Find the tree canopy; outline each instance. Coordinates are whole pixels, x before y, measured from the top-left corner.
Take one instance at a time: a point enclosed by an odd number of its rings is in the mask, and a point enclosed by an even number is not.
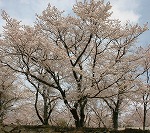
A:
[[[118,20],[112,18],[111,16],[112,12],[110,11],[111,7],[110,3],[105,4],[103,0],[99,1],[91,0],[90,1],[78,2],[73,6],[73,14],[65,16],[64,14],[55,7],[53,7],[49,4],[47,8],[43,11],[41,15],[37,15],[37,19],[34,26],[22,25],[20,21],[12,18],[4,11],[2,11],[2,17],[6,23],[1,41],[0,42],[0,53],[1,57],[0,60],[2,64],[16,72],[24,75],[29,82],[37,89],[40,85],[46,95],[46,97],[53,97],[46,92],[52,93],[54,97],[59,97],[63,102],[71,114],[76,127],[83,127],[86,123],[85,119],[88,114],[87,112],[88,104],[94,99],[102,99],[111,110],[113,114],[112,117],[115,130],[118,128],[118,124],[114,123],[118,120],[121,102],[128,98],[129,92],[135,92],[139,89],[137,88],[140,78],[138,78],[150,68],[148,63],[147,68],[142,69],[141,61],[145,58],[144,54],[139,54],[138,49],[136,46],[137,38],[148,29],[146,25],[140,26],[137,24],[130,24],[130,22],[123,24]],[[116,106],[118,110],[114,110]]]

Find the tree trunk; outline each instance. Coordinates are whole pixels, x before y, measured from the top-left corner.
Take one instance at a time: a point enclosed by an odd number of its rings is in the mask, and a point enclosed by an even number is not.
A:
[[[51,113],[52,112],[52,108],[49,112],[48,109],[48,104],[47,106],[48,102],[47,97],[44,95],[42,95],[44,101],[44,105],[43,109],[44,107],[43,117],[41,117],[40,113],[39,113],[37,105],[38,103],[38,98],[39,92],[37,88],[36,97],[35,104],[34,104],[36,112],[37,115],[39,119],[43,125],[49,125],[48,121]]]
[[[113,117],[112,115],[113,122],[113,126],[114,130],[118,130],[118,110],[116,111],[117,110],[113,111]]]
[[[43,122],[44,125],[49,125],[48,120],[48,112],[47,99],[44,95],[43,97],[44,103],[44,114],[43,116],[44,120],[44,124]]]
[[[0,112],[0,125],[3,124],[3,114],[4,113]]]
[[[80,114],[77,113],[77,109],[75,108],[71,109],[70,111],[73,116],[74,120],[75,120],[75,124],[76,128],[79,128],[84,127],[84,122],[85,116],[84,111],[85,105],[80,105]]]
[[[36,112],[36,113],[38,117],[42,124],[45,122],[43,120],[39,113],[37,105],[38,101],[38,96],[39,92],[37,88],[35,103],[34,105]]]
[[[77,109],[75,108],[71,109],[70,110],[71,114],[72,114],[75,121],[75,125],[77,128],[80,127],[80,122],[79,117],[77,111]]]
[[[145,130],[146,125],[146,121],[147,109],[147,103],[144,103],[144,110],[143,123],[143,130]]]
[[[81,127],[84,127],[85,121],[84,123],[85,117],[84,111],[85,107],[85,106],[87,103],[87,98],[85,98],[87,97],[83,98],[83,100],[80,104],[80,123]]]
[[[0,126],[3,122],[3,114],[2,105],[3,107],[2,100],[2,93],[0,91]]]
[[[150,93],[145,91],[143,94],[144,107],[143,114],[144,112],[143,116],[144,114],[143,119],[143,130],[145,130],[146,124],[147,112],[147,108],[149,99]],[[146,69],[146,73],[147,81],[146,80],[147,85],[147,89],[149,89],[149,85],[150,81],[149,83],[150,79],[149,75],[150,77],[149,73],[150,75],[149,70],[149,69],[147,65],[146,64],[146,68],[144,69]]]
[[[74,119],[76,128],[79,128],[84,127],[84,122],[85,116],[84,112],[85,106],[87,103],[87,97],[85,96],[83,97],[75,103],[73,108],[69,105],[68,100],[67,102],[65,91],[61,91],[63,90],[61,88],[60,91],[62,95],[64,103],[70,111]],[[80,108],[79,112],[80,111],[78,115],[78,108],[79,110]]]

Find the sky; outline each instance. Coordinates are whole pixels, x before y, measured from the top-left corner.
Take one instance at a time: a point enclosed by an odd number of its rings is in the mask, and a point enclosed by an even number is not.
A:
[[[64,10],[65,12],[65,14],[71,14],[72,10],[72,6],[75,4],[76,0],[0,0],[0,8],[1,10],[5,10],[9,15],[11,17],[20,20],[24,24],[32,25],[35,20],[35,14],[41,14],[44,9],[46,9],[46,8],[49,2],[52,6],[58,7],[57,8],[60,10]],[[150,29],[150,0],[109,0],[110,4],[112,5],[112,9],[111,9],[113,12],[112,17],[120,20],[123,22],[129,21],[132,23],[138,23],[142,26],[144,24],[148,22],[148,25],[149,29]],[[139,39],[139,43],[141,46],[150,44],[150,30],[141,35]],[[2,26],[5,25],[4,20],[3,22],[2,17],[0,17],[0,33],[2,33]],[[103,0],[106,2],[108,2],[108,0]],[[83,0],[79,0],[81,1]]]

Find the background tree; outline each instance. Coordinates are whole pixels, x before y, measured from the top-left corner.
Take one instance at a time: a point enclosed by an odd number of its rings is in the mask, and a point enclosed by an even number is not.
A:
[[[16,77],[13,71],[7,68],[6,68],[0,64],[0,123],[4,123],[2,122],[6,119],[6,115],[12,110],[13,110],[13,107],[17,101],[18,100],[20,99],[19,89],[15,83],[16,79]]]
[[[36,113],[39,119],[43,125],[49,125],[49,121],[51,114],[54,109],[55,105],[56,107],[57,101],[56,101],[59,97],[55,95],[54,96],[54,92],[52,92],[51,88],[48,87],[48,86],[40,84],[41,83],[36,83],[36,84],[32,81],[29,79],[27,79],[33,86],[36,90],[35,99],[34,108],[35,106]]]
[[[135,125],[139,127],[143,127],[143,130],[145,130],[146,126],[150,125],[149,124],[149,120],[147,119],[149,111],[149,66],[150,68],[149,61],[149,46],[146,48],[144,48],[140,47],[137,52],[138,55],[140,55],[139,61],[137,63],[137,79],[138,80],[134,81],[136,89],[134,92],[127,95],[129,102],[129,108],[128,110],[129,116],[125,115],[130,122],[129,126],[130,125],[134,126]],[[134,75],[136,75],[135,73]]]
[[[143,68],[145,71],[145,82],[146,80],[145,86],[142,87],[144,87],[143,98],[142,96],[143,102],[143,130],[145,130],[147,117],[148,112],[150,108],[150,50],[148,47],[148,50],[146,50],[145,58],[143,62]]]
[[[129,57],[130,58],[129,60],[131,61],[127,61],[129,59],[125,58],[126,62],[126,63],[129,62],[131,63],[124,65],[124,61],[123,64],[123,66],[121,66],[120,70],[123,69],[124,73],[124,77],[119,80],[111,87],[112,89],[113,90],[107,92],[112,94],[112,96],[107,98],[103,98],[107,105],[110,109],[112,113],[112,116],[113,128],[117,130],[118,129],[119,115],[120,114],[121,114],[124,109],[129,102],[130,97],[136,93],[138,91],[137,82],[139,82],[138,77],[146,71],[144,70],[139,72],[138,70],[139,66],[138,65],[139,61],[141,61],[141,56],[136,56],[132,55],[133,58]],[[122,62],[120,62],[120,65],[122,65]]]
[[[88,103],[89,109],[88,120],[86,124],[89,126],[87,127],[95,127],[102,128],[100,127],[108,128],[112,127],[111,123],[110,119],[111,121],[111,113],[106,104],[102,99],[92,99],[91,101],[90,99],[89,105]]]
[[[8,124],[21,125],[41,125],[41,123],[37,116],[36,112],[35,111],[34,104],[35,96],[32,91],[31,93],[29,90],[30,89],[24,89],[22,92],[23,95],[22,95],[20,100],[16,102],[14,108],[13,106],[13,110],[12,110],[8,113],[4,122],[6,122],[3,124],[10,125]]]
[[[141,61],[139,62],[140,68],[139,68],[141,72],[143,69],[143,72],[141,76],[139,78],[140,82],[139,83],[139,91],[137,91],[136,97],[137,97],[135,102],[138,102],[134,105],[137,105],[136,110],[139,115],[141,118],[143,129],[144,131],[146,126],[147,120],[147,115],[150,108],[149,104],[150,100],[150,73],[149,74],[150,66],[150,59],[149,54],[150,56],[150,51],[149,46],[146,48],[142,48],[142,47],[140,48],[138,54],[139,52],[141,53],[143,57]],[[141,109],[142,107],[143,112],[142,114]],[[140,108],[139,106],[140,104]]]

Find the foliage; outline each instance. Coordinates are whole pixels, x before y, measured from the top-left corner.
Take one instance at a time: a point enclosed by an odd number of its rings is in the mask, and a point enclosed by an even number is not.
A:
[[[0,123],[4,123],[2,122],[6,119],[6,115],[9,111],[13,110],[13,106],[17,100],[19,100],[20,95],[16,88],[16,84],[14,83],[16,79],[16,77],[12,70],[11,70],[7,68],[6,68],[0,64]]]
[[[143,64],[142,61],[144,57],[142,53],[140,53],[136,47],[137,38],[148,29],[147,25],[141,26],[128,23],[123,24],[118,20],[112,19],[110,10],[111,8],[110,2],[106,3],[102,0],[101,1],[91,0],[86,0],[83,2],[77,2],[73,7],[74,15],[70,15],[66,16],[55,7],[53,7],[49,4],[47,8],[43,11],[41,15],[37,15],[37,19],[34,26],[22,25],[20,21],[13,19],[4,11],[2,11],[2,17],[6,23],[4,27],[3,37],[0,41],[0,53],[1,57],[0,59],[1,63],[16,73],[23,74],[36,90],[36,95],[35,106],[37,115],[43,124],[45,118],[48,125],[48,120],[51,113],[48,113],[48,108],[51,111],[51,98],[61,99],[61,104],[64,103],[72,117],[77,128],[84,127],[89,113],[93,113],[98,114],[94,106],[89,107],[92,100],[99,99],[106,103],[104,105],[111,114],[114,129],[118,129],[118,117],[121,112],[121,110],[132,98],[138,90],[141,80],[140,76],[145,73],[148,69],[141,69]],[[38,94],[41,94],[45,100],[44,113],[43,119],[37,109]],[[90,112],[91,107],[94,109]],[[145,52],[149,53],[149,49]],[[149,59],[148,53],[146,56]],[[101,117],[98,117],[101,122]],[[52,110],[54,106],[55,103],[52,106]],[[149,69],[149,65],[146,67]]]

